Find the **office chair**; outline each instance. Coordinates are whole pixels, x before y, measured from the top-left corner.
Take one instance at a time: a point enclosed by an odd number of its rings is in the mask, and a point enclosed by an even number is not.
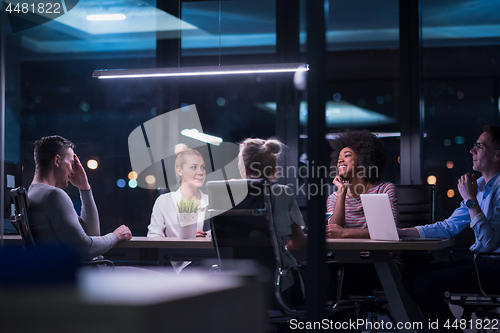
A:
[[[418,225],[422,225],[434,223],[435,219],[434,215],[435,207],[435,186],[426,184],[417,184],[413,185],[396,185],[399,216],[398,228],[405,228],[414,227]],[[408,263],[418,261],[435,261],[434,254],[418,252],[406,251],[403,254],[403,261]]]
[[[15,210],[15,214],[10,216],[10,221],[20,233],[23,242],[24,248],[36,249],[36,245],[33,237],[31,233],[28,218],[28,203],[25,188],[21,186],[10,191],[10,196],[13,198]]]
[[[482,252],[474,255],[473,260],[480,291],[480,294],[457,294],[448,292],[445,292],[444,296],[450,304],[457,305],[461,307],[463,311],[461,316],[468,324],[474,312],[476,314],[476,318],[480,320],[483,324],[487,323],[486,318],[493,320],[500,320],[500,315],[497,311],[500,306],[500,289],[498,285],[494,288],[486,283],[485,279],[485,275],[490,273],[483,272],[478,264],[478,259],[491,260],[500,260],[500,253],[492,252]],[[477,332],[486,332],[485,324],[483,327],[476,326]],[[500,276],[498,276],[497,281],[500,281]],[[491,327],[493,323],[489,326]]]
[[[21,186],[10,191],[10,195],[13,199],[14,203],[15,213],[10,217],[10,221],[20,233],[23,243],[24,248],[36,250],[37,246],[34,238],[31,232],[28,214],[29,209],[29,205],[26,193],[27,193],[25,188]],[[89,266],[102,265],[108,266],[114,268],[114,264],[109,260],[104,259],[101,255],[90,261],[83,262],[83,265]]]
[[[206,183],[209,195],[209,207],[208,211],[211,218],[212,237],[219,262],[219,269],[224,271],[230,263],[229,259],[249,259],[257,261],[260,266],[269,269],[259,272],[263,275],[267,275],[267,280],[273,280],[276,300],[286,313],[295,314],[300,310],[293,309],[283,301],[280,288],[282,276],[291,273],[289,268],[285,270],[282,266],[281,255],[273,222],[271,201],[269,193],[270,189],[270,183],[262,179],[255,180],[242,180],[230,181],[232,191],[238,191],[238,187],[247,187],[249,192],[246,198],[234,208],[224,212],[219,208],[223,207],[222,201],[227,194],[226,181],[213,181]],[[271,272],[274,272],[274,279],[270,279]]]
[[[421,185],[396,185],[397,195],[398,200],[399,218],[398,228],[402,228],[413,227],[417,225],[429,224],[434,222],[435,188],[433,185],[428,185],[425,184]]]
[[[266,281],[267,286],[272,285],[273,298],[277,304],[286,314],[300,316],[306,312],[301,308],[293,306],[285,300],[281,290],[282,281],[284,277],[293,274],[294,285],[303,283],[301,272],[302,265],[294,265],[290,267],[284,267],[280,248],[272,214],[273,210],[271,198],[271,184],[266,179],[248,179],[248,180],[216,181],[206,182],[209,195],[209,203],[208,212],[210,217],[212,229],[212,237],[220,265],[219,269],[223,271],[231,259],[249,259],[257,261],[261,266],[267,268],[268,275]],[[242,202],[229,210],[225,211],[220,207],[226,207],[223,202],[227,196],[228,188],[236,192],[243,187],[248,189],[248,194]]]

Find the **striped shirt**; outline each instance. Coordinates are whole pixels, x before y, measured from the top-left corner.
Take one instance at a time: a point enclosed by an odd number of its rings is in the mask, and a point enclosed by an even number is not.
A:
[[[366,220],[360,198],[353,198],[346,194],[345,205],[345,228],[367,228]],[[395,185],[389,182],[381,182],[376,184],[365,193],[370,194],[374,194],[387,193],[390,201],[394,217],[396,224],[399,220],[396,189]],[[327,198],[327,213],[332,213],[336,203],[338,193],[334,192]]]

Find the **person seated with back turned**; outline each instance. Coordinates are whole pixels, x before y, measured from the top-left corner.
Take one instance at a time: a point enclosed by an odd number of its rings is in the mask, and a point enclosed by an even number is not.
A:
[[[248,138],[239,144],[240,151],[238,165],[241,176],[245,179],[256,179],[265,178],[272,182],[270,189],[273,219],[278,240],[280,244],[281,255],[284,268],[297,264],[296,259],[288,250],[293,249],[304,250],[306,243],[306,237],[302,229],[305,225],[292,189],[288,186],[277,184],[276,181],[278,161],[278,156],[285,146],[279,140],[271,138],[267,140],[256,138]],[[294,285],[294,281],[292,276],[289,274],[283,277],[281,288],[282,292]],[[292,304],[296,301],[292,299]]]
[[[500,252],[500,126],[486,125],[471,150],[474,171],[482,172],[482,177],[476,180],[476,175],[464,174],[458,181],[458,190],[463,199],[460,205],[448,219],[432,224],[419,226],[412,228],[399,229],[399,235],[426,238],[452,238],[469,226],[475,233],[475,242],[470,248],[470,256],[463,260],[457,261],[424,263],[420,265],[406,266],[403,275],[403,281],[407,290],[413,297],[426,319],[433,322],[438,321],[440,331],[463,331],[452,326],[456,319],[443,297],[445,292],[471,294],[479,294],[480,290],[475,268],[473,262],[473,254],[481,252]],[[496,287],[496,293],[500,292],[498,281],[500,277],[500,260],[491,258],[478,260],[478,267],[481,272],[487,272],[481,282]],[[450,325],[450,329],[444,327],[447,320]]]
[[[360,197],[361,194],[373,194],[388,193],[395,222],[398,223],[399,218],[396,189],[395,185],[389,182],[380,181],[387,161],[387,156],[385,148],[381,140],[367,130],[357,131],[349,130],[339,135],[332,143],[332,165],[336,160],[336,175],[333,182],[337,189],[327,198],[327,213],[332,214],[326,227],[326,237],[331,238],[370,238]]]
[[[100,226],[98,213],[86,173],[80,161],[74,151],[75,145],[65,138],[56,135],[42,138],[35,142],[34,156],[35,162],[35,174],[28,192],[30,228],[36,243],[40,245],[61,245],[75,248],[80,251],[83,260],[91,260],[108,251],[119,242],[132,239],[132,235],[128,227],[122,225],[111,233],[100,237]],[[68,186],[68,181],[79,189],[82,203],[81,216],[77,215],[72,201],[69,196],[63,189]]]

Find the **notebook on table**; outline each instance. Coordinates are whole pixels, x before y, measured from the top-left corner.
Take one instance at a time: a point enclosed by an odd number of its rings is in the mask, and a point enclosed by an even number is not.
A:
[[[399,236],[393,214],[388,194],[384,193],[385,194],[363,194],[360,196],[370,236],[370,239],[377,240],[405,241],[420,240],[424,241],[427,240],[442,240],[438,238],[401,237]]]

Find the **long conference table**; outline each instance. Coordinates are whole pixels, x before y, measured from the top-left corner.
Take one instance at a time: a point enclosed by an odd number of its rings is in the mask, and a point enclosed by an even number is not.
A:
[[[380,241],[368,239],[326,239],[326,246],[329,251],[333,251],[335,260],[344,263],[373,263],[376,270],[390,306],[391,311],[397,323],[401,325],[398,332],[429,332],[428,323],[423,317],[411,298],[407,293],[402,283],[401,276],[396,264],[391,255],[392,251],[428,251],[433,252],[438,260],[448,257],[449,250],[455,245],[454,239],[430,240],[392,241]],[[365,257],[360,256],[360,251],[369,251],[370,254],[368,262]]]
[[[396,321],[402,327],[396,327],[401,332],[429,332],[428,324],[424,319],[416,306],[404,289],[399,271],[390,253],[394,251],[429,251],[434,253],[437,258],[447,257],[448,250],[454,246],[454,239],[432,240],[390,241],[380,241],[368,239],[326,239],[326,250],[333,252],[335,260],[345,263],[373,263],[378,275],[387,298],[393,315]],[[213,249],[211,238],[182,239],[174,237],[159,238],[133,237],[130,241],[117,244],[117,248],[167,249]],[[370,259],[360,256],[361,251],[370,251]]]
[[[406,292],[402,284],[400,273],[391,255],[391,251],[432,251],[439,259],[454,246],[454,239],[432,240],[395,241],[381,241],[366,239],[326,239],[326,250],[333,252],[335,260],[344,263],[373,263],[378,275],[395,320],[403,326],[397,329],[401,332],[429,332],[427,325],[420,312]],[[133,237],[130,241],[119,243],[114,247],[118,249],[139,249],[144,251],[142,257],[150,259],[158,257],[162,249],[171,250],[179,249],[184,250],[214,250],[211,238],[181,239],[174,237],[157,238],[139,237]],[[16,243],[20,241],[19,236],[6,236],[5,245]],[[369,260],[359,254],[363,251],[370,251],[370,256]]]

